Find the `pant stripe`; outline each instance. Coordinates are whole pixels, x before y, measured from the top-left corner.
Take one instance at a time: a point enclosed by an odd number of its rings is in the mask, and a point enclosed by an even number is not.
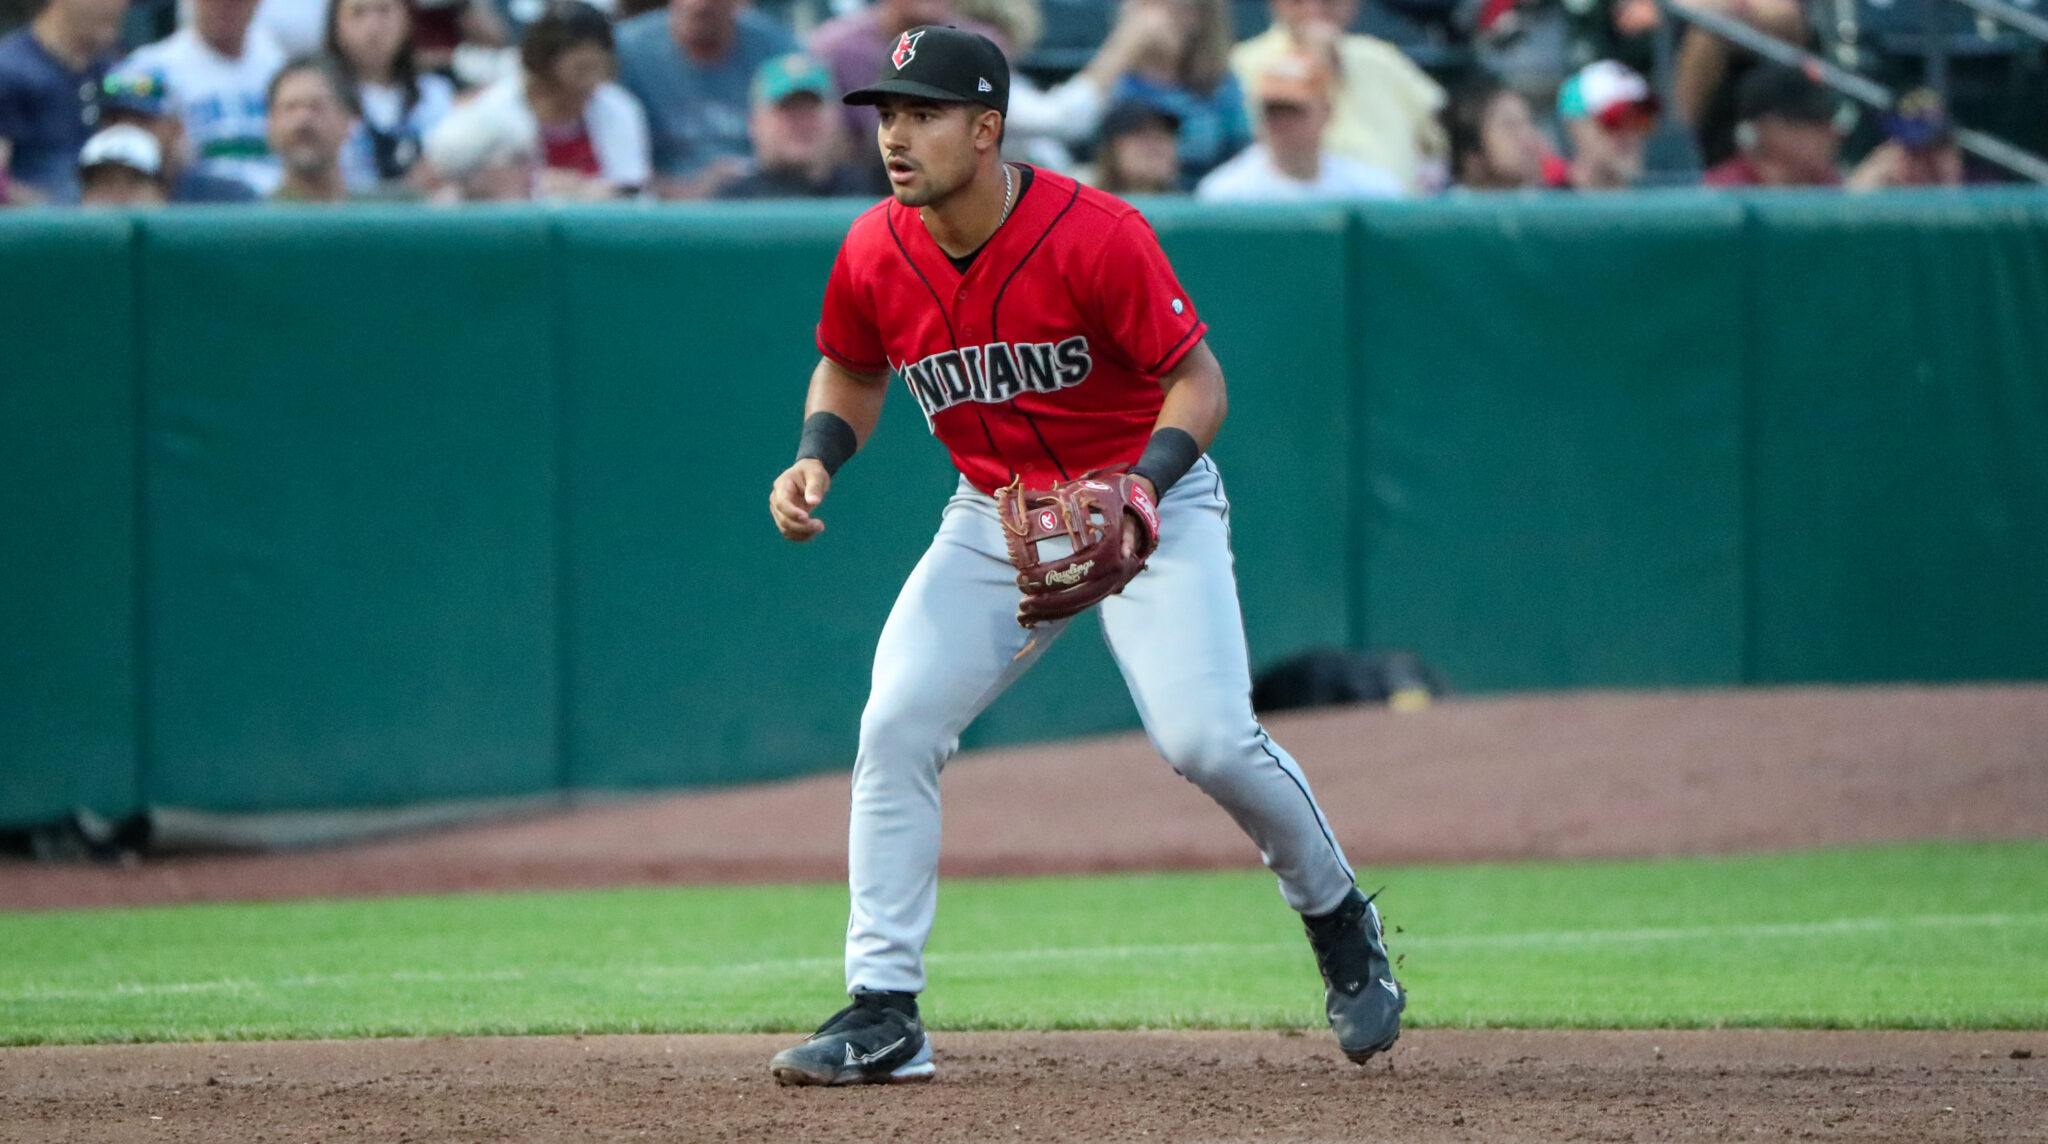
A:
[[[1281,760],[1271,745],[1262,725],[1259,731],[1260,748],[1289,779],[1307,803],[1311,814],[1317,822],[1339,866],[1355,879],[1355,871],[1345,860],[1342,851],[1316,801],[1294,772],[1282,764]]]

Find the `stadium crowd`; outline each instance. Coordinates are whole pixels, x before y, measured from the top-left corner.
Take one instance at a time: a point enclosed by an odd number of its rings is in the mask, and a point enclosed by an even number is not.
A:
[[[1854,165],[1844,162],[1845,108],[1799,69],[1757,60],[1695,27],[1675,32],[1670,107],[1644,78],[1662,15],[1653,0],[1273,0],[1249,12],[1241,0],[990,0],[386,0],[49,0],[0,41],[0,205],[139,205],[164,203],[798,198],[885,195],[871,108],[842,107],[837,94],[875,79],[901,31],[921,24],[953,24],[985,34],[1011,55],[1015,77],[1004,147],[1011,157],[1071,173],[1121,194],[1189,194],[1204,200],[1364,199],[1511,191],[1602,191],[1648,186],[1837,186],[1858,190],[1994,178],[1963,161],[1940,98],[1922,88],[1882,117],[1883,139]],[[1799,0],[1690,0],[1795,44],[1811,35]],[[1062,66],[1058,52],[1038,53],[1052,12],[1092,12],[1102,29]],[[1360,30],[1394,14],[1426,33],[1400,46]]]

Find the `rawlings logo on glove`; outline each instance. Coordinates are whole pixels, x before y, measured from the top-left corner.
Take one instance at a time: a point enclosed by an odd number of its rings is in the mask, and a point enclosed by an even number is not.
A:
[[[1023,593],[1016,620],[1027,629],[1043,622],[1067,618],[1118,592],[1141,571],[1158,542],[1158,516],[1152,498],[1138,478],[1119,472],[1097,472],[1048,490],[1026,490],[1019,479],[995,494],[1011,562],[1018,570],[1017,583]],[[1044,541],[1068,539],[1072,550],[1047,559],[1041,558],[1040,547]],[[1127,554],[1122,543],[1126,518],[1138,522],[1135,550]]]

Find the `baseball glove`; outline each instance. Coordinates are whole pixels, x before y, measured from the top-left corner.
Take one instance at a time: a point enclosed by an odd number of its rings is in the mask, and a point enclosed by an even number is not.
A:
[[[1143,568],[1158,543],[1158,514],[1151,496],[1139,479],[1122,472],[1099,471],[1047,490],[1026,490],[1020,478],[996,493],[997,508],[1004,527],[1009,558],[1018,571],[1017,582],[1023,593],[1016,620],[1024,628],[1074,615],[1122,590]],[[1127,556],[1123,548],[1123,522],[1128,514],[1139,524],[1136,549]],[[1040,543],[1063,538],[1070,540],[1071,552],[1041,558]]]

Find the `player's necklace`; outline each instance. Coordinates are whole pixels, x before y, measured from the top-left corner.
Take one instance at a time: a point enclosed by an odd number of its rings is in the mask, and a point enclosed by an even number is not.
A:
[[[999,230],[1006,221],[1014,205],[1013,194],[1013,178],[1011,166],[1006,162],[1002,164],[1005,181],[1005,192],[1003,208],[996,227],[991,232],[991,239],[995,230]],[[928,221],[925,216],[925,208],[920,208],[918,214],[919,220],[929,226]],[[984,247],[988,240],[984,240]]]

